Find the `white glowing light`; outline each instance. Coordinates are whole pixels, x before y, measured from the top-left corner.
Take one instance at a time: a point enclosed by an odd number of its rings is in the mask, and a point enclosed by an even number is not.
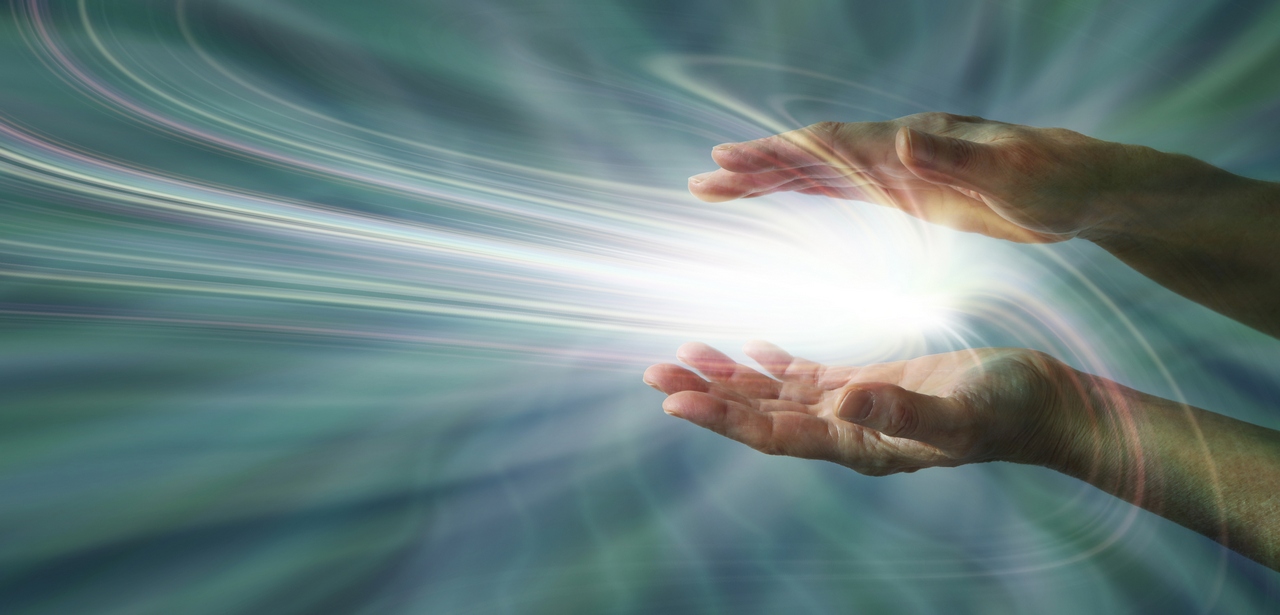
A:
[[[780,224],[777,233],[727,235],[715,238],[704,247],[705,261],[688,263],[679,273],[681,288],[673,294],[673,302],[703,328],[729,337],[750,338],[757,337],[832,349],[913,342],[948,325],[948,319],[965,276],[955,275],[954,266],[959,260],[949,232],[939,233],[899,215],[885,216],[865,205],[813,211]]]

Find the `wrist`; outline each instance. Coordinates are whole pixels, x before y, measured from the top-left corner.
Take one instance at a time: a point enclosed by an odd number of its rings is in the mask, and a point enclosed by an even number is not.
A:
[[[1109,249],[1149,241],[1170,241],[1184,234],[1195,235],[1216,224],[1218,219],[1258,201],[1260,193],[1275,185],[1238,176],[1190,156],[1163,152],[1144,146],[1116,144],[1106,172],[1107,177],[1089,207],[1091,224],[1079,236]]]
[[[1136,465],[1141,463],[1141,424],[1144,415],[1143,394],[1105,378],[1073,370],[1074,380],[1060,410],[1062,417],[1057,448],[1040,465],[1085,481],[1112,492],[1127,481],[1127,477],[1140,470]]]
[[[1014,432],[1003,435],[1000,439],[1013,445],[994,457],[999,460],[1045,467],[1070,474],[1075,466],[1086,465],[1084,461],[1101,442],[1100,431],[1094,427],[1101,422],[1110,423],[1111,409],[1103,406],[1106,396],[1098,392],[1110,381],[1076,370],[1049,356],[1037,353],[1031,356],[1039,360],[1029,362],[1038,376],[1037,385],[1029,388],[1028,404],[1018,414],[1024,418]]]

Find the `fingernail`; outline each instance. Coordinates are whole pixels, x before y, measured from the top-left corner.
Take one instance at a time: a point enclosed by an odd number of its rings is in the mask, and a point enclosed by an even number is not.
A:
[[[714,151],[728,151],[734,148],[736,144],[734,143],[726,143],[718,145],[713,148]]]
[[[704,173],[689,177],[688,181],[690,185],[697,185],[703,182],[707,177],[711,173]]]
[[[935,154],[933,147],[932,140],[925,137],[920,133],[907,127],[906,135],[908,152],[913,159],[922,162],[929,162],[933,160]]]
[[[874,403],[874,394],[870,391],[858,389],[847,392],[836,414],[841,419],[853,422],[861,422],[870,416]]]
[[[656,390],[661,391],[661,389],[654,383],[648,379],[643,377],[642,381],[647,385]]]
[[[669,403],[664,402],[662,406],[664,412],[672,416],[679,418],[684,418],[680,413],[680,412],[673,407]]]

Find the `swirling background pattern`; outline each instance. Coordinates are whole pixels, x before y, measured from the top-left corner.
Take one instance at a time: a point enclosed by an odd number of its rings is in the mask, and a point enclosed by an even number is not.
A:
[[[863,363],[973,346],[1010,345],[1045,349],[1083,369],[1271,428],[1280,428],[1280,343],[1162,290],[1084,242],[1024,247],[931,227],[869,204],[790,195],[708,206],[686,195],[685,177],[710,169],[709,148],[825,120],[872,121],[935,109],[1048,126],[1195,155],[1241,174],[1280,181],[1280,3],[1229,0],[903,2],[590,0],[11,0],[0,21],[0,611],[11,614],[451,613],[1241,613],[1280,610],[1280,577],[1186,530],[1042,468],[992,464],[873,479],[828,464],[765,456],[666,416],[639,374],[688,339],[734,349],[762,337],[819,361]]]

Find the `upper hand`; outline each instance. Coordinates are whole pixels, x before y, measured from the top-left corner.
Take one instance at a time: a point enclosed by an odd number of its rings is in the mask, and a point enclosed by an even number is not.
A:
[[[776,379],[740,364],[705,344],[687,343],[678,350],[679,359],[706,375],[707,380],[682,367],[670,364],[653,365],[645,372],[644,381],[669,396],[663,405],[664,411],[767,453],[833,461],[865,474],[878,475],[991,460],[1053,465],[1076,436],[1072,424],[1080,393],[1077,372],[1041,353],[1018,349],[978,349],[926,356],[907,361],[857,367],[831,367],[800,359],[766,342],[751,342],[744,350]]]
[[[689,190],[701,200],[714,202],[791,191],[867,201],[894,207],[922,219],[960,230],[1021,242],[1037,243],[1067,240],[1105,221],[1108,209],[1104,202],[1120,192],[1132,154],[1125,146],[1093,139],[1068,130],[1035,128],[943,113],[923,113],[885,122],[851,123],[824,122],[794,131],[753,141],[716,146],[712,156],[721,169],[690,178]]]

